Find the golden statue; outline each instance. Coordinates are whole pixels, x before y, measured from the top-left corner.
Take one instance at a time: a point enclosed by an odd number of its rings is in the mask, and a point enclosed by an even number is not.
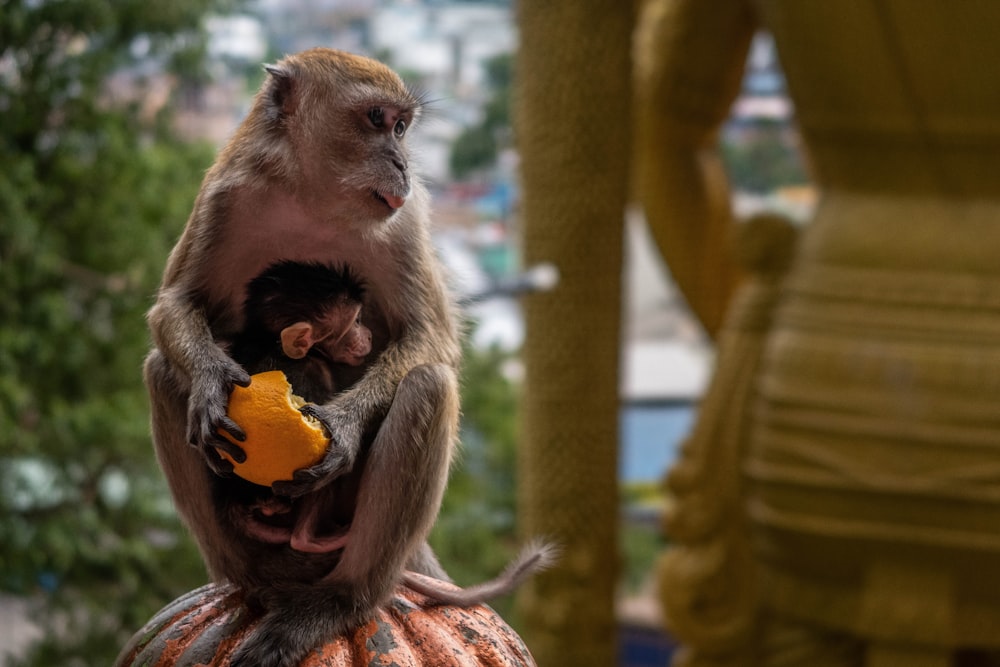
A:
[[[717,371],[681,460],[667,478],[677,504],[666,523],[675,543],[661,562],[661,594],[669,624],[685,647],[676,662],[685,665],[994,665],[1000,658],[1000,2],[993,0],[648,0],[641,16],[636,48],[639,188],[652,230],[682,291],[719,345]],[[713,142],[738,87],[749,39],[761,27],[775,40],[820,198],[814,217],[798,234],[775,217],[754,221],[727,247],[733,215]],[[735,268],[742,246],[750,246],[743,281]]]

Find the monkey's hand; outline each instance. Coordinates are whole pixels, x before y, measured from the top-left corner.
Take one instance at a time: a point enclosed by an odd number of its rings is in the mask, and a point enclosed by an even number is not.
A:
[[[277,481],[271,486],[275,495],[298,497],[318,489],[353,469],[361,445],[362,427],[355,413],[342,404],[326,405],[307,404],[298,409],[302,414],[317,419],[323,426],[330,438],[330,443],[322,460],[314,466],[296,471],[291,481]]]
[[[242,462],[246,460],[246,455],[242,448],[220,435],[220,429],[239,441],[247,439],[244,431],[227,415],[228,401],[234,385],[246,386],[250,385],[250,377],[237,363],[231,362],[226,364],[219,364],[206,371],[200,372],[192,382],[188,406],[188,441],[201,450],[209,467],[217,473],[224,474],[233,471],[232,463],[222,457],[219,450],[224,451],[237,461]]]

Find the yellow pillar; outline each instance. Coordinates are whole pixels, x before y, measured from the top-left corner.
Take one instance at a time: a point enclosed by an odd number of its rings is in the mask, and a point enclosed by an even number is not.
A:
[[[626,198],[630,128],[630,38],[633,22],[630,4],[612,0],[519,3],[520,48],[517,61],[516,134],[522,165],[525,264],[553,262],[562,278],[555,290],[525,299],[526,337],[523,354],[526,371],[519,463],[521,522],[526,535],[549,535],[562,543],[564,554],[558,565],[529,584],[520,596],[524,637],[541,666],[606,667],[615,663],[613,599],[617,571],[617,421],[623,214]]]

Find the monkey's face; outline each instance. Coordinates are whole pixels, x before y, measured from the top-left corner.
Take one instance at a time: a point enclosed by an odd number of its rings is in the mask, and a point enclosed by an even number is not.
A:
[[[285,134],[297,162],[297,180],[313,194],[335,198],[337,208],[356,217],[379,220],[387,218],[404,205],[412,187],[409,157],[405,140],[408,131],[419,115],[420,101],[389,68],[373,60],[328,49],[314,49],[285,59],[268,70],[271,75],[270,94],[263,97],[271,110],[267,115],[278,120],[276,127]]]
[[[405,142],[406,133],[415,118],[415,108],[405,105],[405,100],[373,97],[356,104],[351,110],[356,131],[344,142],[339,142],[345,154],[352,154],[357,157],[352,161],[354,168],[341,175],[342,181],[346,187],[365,198],[370,199],[376,213],[387,215],[402,207],[411,191],[411,180],[409,168],[409,157]]]

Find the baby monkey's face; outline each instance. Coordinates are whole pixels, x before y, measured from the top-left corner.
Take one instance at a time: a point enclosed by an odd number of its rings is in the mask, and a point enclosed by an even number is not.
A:
[[[334,308],[324,320],[325,325],[322,336],[316,343],[330,360],[354,366],[362,365],[371,350],[372,338],[371,330],[361,322],[361,304],[347,301],[340,308]]]
[[[344,298],[327,308],[315,322],[304,321],[295,323],[282,330],[280,335],[283,353],[291,359],[302,359],[314,347],[331,361],[356,366],[361,365],[371,350],[372,333],[361,321],[361,304],[348,298]]]

